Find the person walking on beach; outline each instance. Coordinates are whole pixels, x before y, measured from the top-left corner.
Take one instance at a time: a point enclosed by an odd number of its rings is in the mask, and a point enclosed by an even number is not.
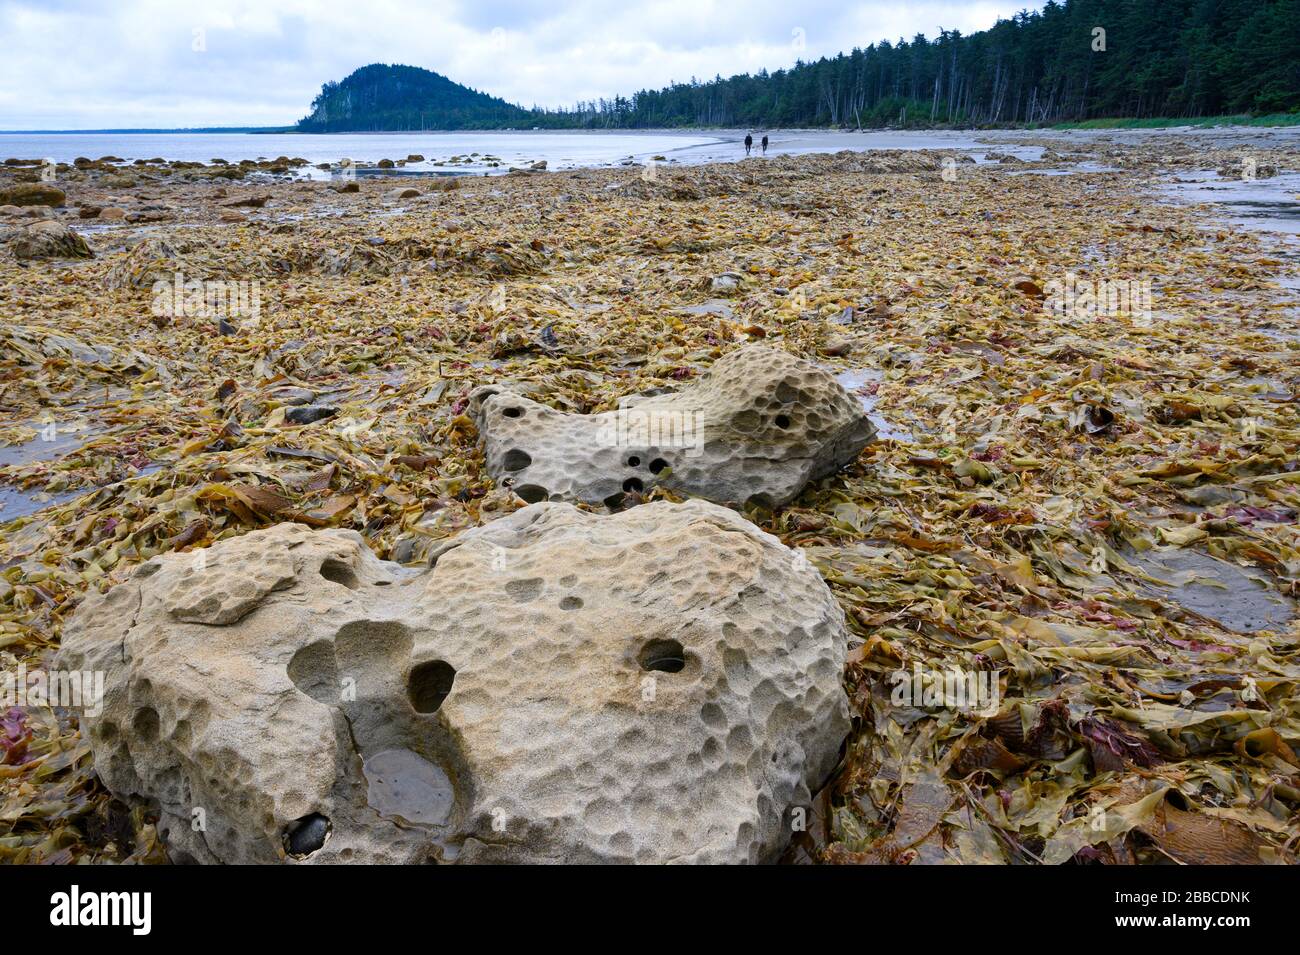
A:
[[[768,148],[769,142],[768,134],[764,134],[761,141],[761,153],[765,156]]]
[[[751,134],[747,133],[744,142],[745,150],[747,158],[750,155],[753,143],[753,138]]]

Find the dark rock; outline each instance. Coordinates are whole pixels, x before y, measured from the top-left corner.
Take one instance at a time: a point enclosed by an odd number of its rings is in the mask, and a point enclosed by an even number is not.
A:
[[[314,813],[296,821],[286,834],[286,849],[289,854],[295,856],[307,856],[324,846],[330,827],[328,818],[318,813]]]
[[[332,406],[312,405],[303,405],[290,408],[286,413],[285,419],[291,423],[305,425],[329,418],[337,414],[338,409]]]

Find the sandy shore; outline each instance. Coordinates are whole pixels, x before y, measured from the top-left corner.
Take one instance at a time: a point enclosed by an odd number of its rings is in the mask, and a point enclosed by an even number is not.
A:
[[[843,678],[860,724],[841,772],[817,803],[837,810],[793,851],[806,859],[858,862],[1162,861],[1278,861],[1294,853],[1300,785],[1284,744],[1300,745],[1296,614],[1300,332],[1284,245],[1157,195],[1160,182],[1218,168],[1230,183],[1243,162],[1240,140],[1106,133],[994,137],[977,164],[943,151],[783,156],[730,164],[531,173],[439,183],[358,177],[354,193],[253,170],[228,180],[207,169],[109,166],[57,171],[64,208],[0,210],[0,231],[10,239],[40,220],[63,222],[86,239],[93,258],[0,258],[0,439],[6,441],[0,533],[0,670],[47,665],[65,618],[90,588],[104,589],[155,553],[192,549],[285,519],[358,530],[381,557],[415,563],[446,537],[523,505],[488,478],[464,401],[474,385],[509,380],[563,411],[606,411],[623,395],[681,384],[742,343],[761,339],[842,373],[883,430],[854,466],[808,489],[791,507],[746,516],[810,556],[835,593],[859,642]],[[0,775],[0,861],[157,860],[162,854],[147,811],[115,803],[96,781],[75,712],[30,706],[6,716]],[[888,675],[901,667],[956,665],[998,672],[1002,717],[889,706]],[[1260,177],[1300,168],[1292,138],[1261,137],[1249,154]],[[1093,807],[1147,807],[1100,840],[1086,824]],[[1183,827],[1223,827],[1215,840],[1177,842],[1160,828],[1174,812]],[[1063,293],[1099,289],[1103,305],[1052,307]],[[1165,784],[1183,792],[1179,805],[1141,800]],[[226,303],[215,310],[186,295],[193,281]],[[1107,308],[1105,288],[1122,288],[1137,308]],[[36,171],[5,167],[0,190]]]

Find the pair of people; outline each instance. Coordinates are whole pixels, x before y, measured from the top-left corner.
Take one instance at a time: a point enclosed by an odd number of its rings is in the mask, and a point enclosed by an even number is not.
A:
[[[753,138],[751,134],[747,133],[744,142],[746,156],[750,156],[753,145]],[[761,141],[761,153],[765,156],[769,143],[768,135],[764,134]]]

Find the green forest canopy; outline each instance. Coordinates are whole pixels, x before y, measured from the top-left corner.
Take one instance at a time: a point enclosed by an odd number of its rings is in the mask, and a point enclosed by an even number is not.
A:
[[[1023,12],[969,37],[943,29],[933,40],[920,33],[910,41],[883,42],[781,70],[684,83],[557,109],[527,109],[464,87],[438,74],[412,66],[364,66],[340,83],[327,83],[298,127],[303,131],[499,128],[633,128],[699,126],[825,126],[1042,124],[1105,117],[1195,117],[1234,113],[1268,113],[1300,109],[1300,0],[1049,0],[1040,12]]]

